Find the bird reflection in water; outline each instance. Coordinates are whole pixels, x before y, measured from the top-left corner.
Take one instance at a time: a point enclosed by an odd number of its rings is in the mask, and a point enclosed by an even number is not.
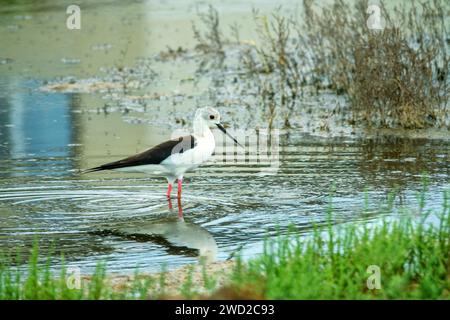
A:
[[[151,242],[162,246],[170,255],[182,255],[192,257],[197,257],[208,262],[215,261],[218,249],[216,241],[210,232],[201,226],[191,222],[184,221],[181,199],[177,199],[178,211],[178,216],[174,218],[173,214],[174,210],[170,199],[168,199],[168,205],[171,216],[151,221],[140,221],[124,227],[108,231],[103,230],[101,233],[118,236],[140,242]]]

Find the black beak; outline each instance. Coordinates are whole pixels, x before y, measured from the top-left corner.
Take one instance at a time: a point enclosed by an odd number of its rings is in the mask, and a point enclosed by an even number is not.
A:
[[[219,129],[225,134],[233,140],[236,144],[245,149],[232,135],[228,133],[224,127],[219,123],[216,124]]]

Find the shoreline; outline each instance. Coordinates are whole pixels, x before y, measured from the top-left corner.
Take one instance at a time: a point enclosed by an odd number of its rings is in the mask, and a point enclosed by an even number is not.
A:
[[[110,284],[113,290],[118,292],[131,287],[137,280],[141,282],[147,280],[151,280],[152,284],[148,293],[148,299],[154,299],[159,298],[168,299],[181,298],[180,294],[183,290],[184,286],[189,285],[188,289],[197,295],[208,296],[213,293],[227,287],[230,276],[236,264],[234,260],[226,260],[224,261],[218,261],[207,263],[196,263],[188,264],[170,271],[152,272],[139,273],[139,274],[124,275],[119,273],[114,273],[106,274],[105,281]],[[89,283],[92,279],[92,275],[82,276],[82,280]],[[211,288],[207,290],[208,284],[210,280],[213,284]],[[161,283],[164,283],[163,288],[161,288]]]

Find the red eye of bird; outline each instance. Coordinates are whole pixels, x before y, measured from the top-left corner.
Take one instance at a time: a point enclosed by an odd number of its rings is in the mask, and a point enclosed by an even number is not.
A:
[[[214,121],[215,117],[214,115],[210,115],[209,117],[212,121],[213,119]]]

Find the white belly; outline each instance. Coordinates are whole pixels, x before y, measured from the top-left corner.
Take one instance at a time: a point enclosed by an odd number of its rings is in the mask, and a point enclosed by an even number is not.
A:
[[[207,161],[211,156],[214,150],[215,144],[213,139],[203,138],[197,139],[197,143],[195,147],[186,151],[182,153],[175,153],[173,154],[165,160],[161,162],[161,165],[167,168],[168,171],[172,172],[174,176],[178,177],[183,175],[186,171],[190,171],[196,168],[201,164]]]

